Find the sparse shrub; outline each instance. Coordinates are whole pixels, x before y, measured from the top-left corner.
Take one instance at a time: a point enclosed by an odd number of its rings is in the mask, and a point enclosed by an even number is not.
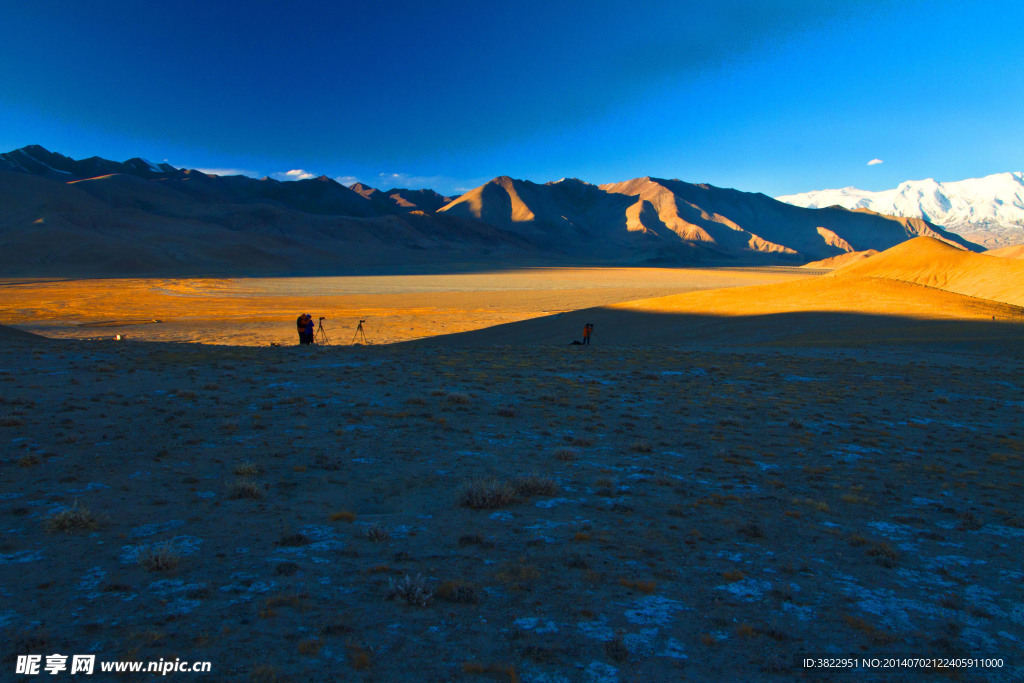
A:
[[[516,491],[506,483],[491,479],[479,478],[468,482],[459,490],[458,501],[460,505],[476,509],[490,509],[503,507],[516,501]]]
[[[623,577],[618,580],[619,584],[627,588],[641,592],[641,593],[650,594],[654,593],[657,587],[657,583],[650,580],[631,580]]]
[[[438,586],[436,593],[437,597],[450,602],[472,604],[477,604],[479,601],[479,594],[477,589],[474,584],[459,580],[451,580],[443,583]]]
[[[342,510],[333,513],[328,516],[331,521],[343,521],[351,523],[356,520],[356,513],[346,510]]]
[[[0,416],[0,426],[8,427],[21,426],[26,425],[25,419],[19,416],[8,415],[6,416]]]
[[[958,526],[958,530],[971,531],[976,531],[982,528],[983,524],[975,516],[971,511],[966,511],[958,516],[960,521]]]
[[[287,683],[288,679],[283,676],[277,668],[270,665],[259,665],[252,670],[249,677],[250,683]]]
[[[753,522],[741,526],[737,532],[752,539],[762,538],[764,535],[764,530],[757,524]]]
[[[645,440],[641,439],[637,439],[630,444],[629,449],[634,452],[641,453],[651,453],[653,449],[651,445]]]
[[[628,660],[630,656],[630,652],[624,643],[621,634],[617,634],[616,636],[604,644],[604,650],[606,655],[612,660],[616,662],[624,662]]]
[[[297,533],[285,534],[279,540],[275,542],[277,546],[290,547],[298,547],[308,545],[311,543],[311,538],[300,532],[295,532]]]
[[[570,448],[559,448],[554,451],[553,456],[556,459],[565,462],[569,462],[574,461],[577,457],[577,450]]]
[[[372,661],[370,652],[361,646],[349,642],[346,646],[350,666],[356,670],[364,670],[370,667]]]
[[[37,626],[31,628],[22,630],[14,633],[7,632],[5,635],[13,653],[39,652],[50,647],[48,632],[41,627]]]
[[[735,628],[735,632],[738,637],[747,638],[752,638],[756,635],[756,631],[752,625],[748,623],[741,623]]]
[[[180,563],[181,557],[172,543],[169,542],[149,547],[139,555],[138,562],[145,570],[152,572],[161,572],[173,570]]]
[[[588,565],[583,557],[577,553],[572,553],[565,561],[565,566],[569,568],[580,569],[586,569]]]
[[[535,474],[531,474],[518,477],[512,480],[512,485],[516,494],[522,496],[527,497],[535,495],[553,495],[557,490],[557,485],[552,479]]]
[[[381,542],[390,538],[390,532],[385,526],[378,522],[373,522],[360,531],[359,536],[373,542]]]
[[[745,574],[741,571],[737,570],[728,570],[722,574],[722,577],[728,582],[732,583],[737,582],[745,578]]]
[[[501,583],[506,585],[513,590],[524,590],[540,578],[541,574],[537,567],[531,564],[527,564],[520,562],[507,564],[495,574],[495,579]]]
[[[863,632],[874,643],[880,645],[890,644],[896,641],[896,637],[880,629],[860,618],[848,614],[842,616],[842,620],[849,626],[854,629]]]
[[[21,467],[31,467],[36,465],[40,463],[41,459],[38,455],[34,454],[27,454],[18,459],[17,465]]]
[[[197,396],[195,392],[190,390],[176,390],[172,392],[172,393],[179,398],[186,400],[195,400]]]
[[[504,406],[497,409],[497,415],[508,418],[516,417],[518,413],[517,409],[513,406]]]
[[[242,478],[231,482],[228,486],[229,499],[258,499],[262,497],[262,490],[259,484],[249,479]]]
[[[467,661],[462,664],[462,672],[468,674],[477,674],[493,676],[507,677],[510,683],[518,683],[520,679],[514,665],[510,664],[484,664],[479,662]]]
[[[887,568],[892,568],[896,566],[898,557],[898,553],[893,549],[889,543],[883,541],[874,543],[865,551],[867,555],[873,558],[876,563]]]
[[[259,475],[262,471],[257,464],[249,461],[238,464],[234,470],[234,474],[240,477],[247,477]]]
[[[281,576],[291,576],[298,572],[300,567],[297,563],[285,561],[286,562],[279,562],[275,568],[275,574]]]
[[[77,531],[82,530],[94,530],[100,527],[101,520],[86,507],[81,505],[77,501],[71,506],[63,509],[46,518],[44,525],[45,529],[48,533]]]
[[[446,401],[453,404],[462,405],[470,404],[472,400],[469,394],[462,392],[451,392],[446,395]]]
[[[487,540],[477,534],[468,534],[460,536],[458,540],[458,546],[463,547],[471,545],[476,545],[483,549],[489,549],[494,547],[493,542]]]
[[[865,496],[862,496],[854,492],[849,492],[842,495],[840,499],[844,502],[851,504],[871,504],[871,499]]]
[[[400,581],[389,580],[389,585],[386,595],[386,599],[399,599],[409,605],[420,607],[426,607],[434,595],[423,575],[419,574],[414,577],[407,575]]]
[[[318,638],[308,638],[299,641],[297,648],[299,653],[308,656],[316,656],[323,647],[323,641]]]

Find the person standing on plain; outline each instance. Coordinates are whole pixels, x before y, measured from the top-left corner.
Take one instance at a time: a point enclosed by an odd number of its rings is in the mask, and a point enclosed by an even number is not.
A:
[[[305,343],[311,345],[314,341],[314,322],[312,317],[310,314],[306,314],[305,318],[306,320],[305,332],[306,336]]]

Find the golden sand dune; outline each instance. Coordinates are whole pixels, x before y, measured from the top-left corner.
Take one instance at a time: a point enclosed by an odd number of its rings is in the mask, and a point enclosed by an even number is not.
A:
[[[1019,244],[986,251],[985,255],[1007,258],[1024,259],[1024,244]]]
[[[919,237],[901,244],[867,260],[840,268],[833,275],[892,279],[931,287],[978,298],[1024,306],[1024,263],[1015,259],[995,258],[962,250],[930,237]]]
[[[807,344],[1024,340],[1023,264],[962,251],[937,240],[921,237],[836,271],[833,275],[778,284],[692,292],[617,304],[510,324],[464,334],[442,337],[425,343],[472,345],[564,344],[581,338],[584,323],[594,323],[601,344],[656,344],[695,343],[712,344],[788,343]]]
[[[864,260],[879,253],[878,250],[870,249],[871,250],[851,252],[805,264],[801,267],[809,269],[834,269]]]
[[[1024,340],[1024,308],[975,298],[910,283],[876,278],[828,277],[772,285],[686,293],[607,306],[501,325],[483,330],[423,340],[417,343],[458,346],[567,344],[582,338],[582,326],[588,322],[595,324],[594,345],[702,344],[712,347],[725,344],[845,344],[945,342]]]

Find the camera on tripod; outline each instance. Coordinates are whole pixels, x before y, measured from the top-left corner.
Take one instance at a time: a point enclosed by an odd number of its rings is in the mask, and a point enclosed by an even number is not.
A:
[[[320,316],[319,319],[321,321],[325,319],[326,317],[324,316]]]

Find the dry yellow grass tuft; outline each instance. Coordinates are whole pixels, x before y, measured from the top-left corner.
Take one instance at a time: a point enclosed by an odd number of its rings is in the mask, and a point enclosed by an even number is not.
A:
[[[238,479],[228,484],[228,494],[230,499],[258,499],[263,497],[262,489],[258,483],[249,479]]]
[[[468,481],[460,490],[458,496],[459,505],[476,509],[491,509],[503,507],[516,502],[516,490],[508,484],[495,479],[479,478]]]
[[[148,571],[155,572],[161,572],[173,570],[180,563],[181,557],[175,547],[172,543],[165,543],[149,547],[139,555],[138,564]]]
[[[63,509],[47,517],[44,522],[44,528],[48,533],[77,531],[98,529],[101,524],[100,518],[92,513],[87,507],[80,505],[77,501],[71,506]]]
[[[355,513],[348,510],[341,510],[330,514],[329,517],[330,521],[337,521],[354,522],[357,517]]]

